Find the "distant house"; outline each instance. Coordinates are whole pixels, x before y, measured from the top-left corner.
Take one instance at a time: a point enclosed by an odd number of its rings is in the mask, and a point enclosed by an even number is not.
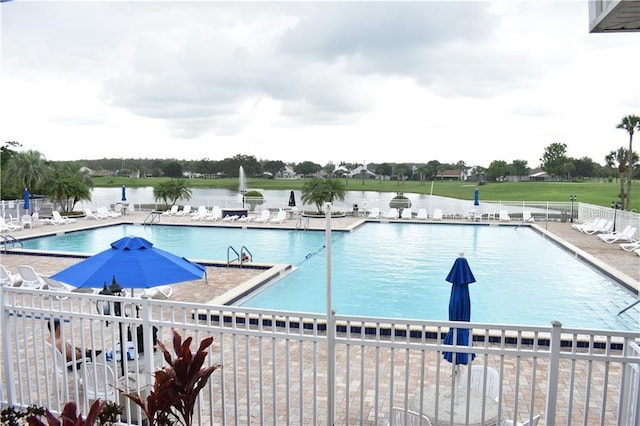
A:
[[[445,180],[462,180],[463,178],[463,174],[462,170],[454,169],[452,170],[441,170],[437,171],[436,175],[436,179]]]
[[[366,177],[368,179],[376,179],[377,175],[373,172],[367,169],[366,169],[362,166],[358,166],[349,173],[349,177],[352,178],[362,178],[363,174],[363,170]]]
[[[292,179],[296,177],[296,173],[295,172],[291,166],[286,165],[284,169],[276,174],[276,177],[280,179]]]
[[[544,181],[548,180],[549,177],[546,171],[539,171],[529,175],[529,180],[532,181]]]

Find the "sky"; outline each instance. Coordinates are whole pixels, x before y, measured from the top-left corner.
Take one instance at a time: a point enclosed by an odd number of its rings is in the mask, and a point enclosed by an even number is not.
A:
[[[53,161],[110,158],[173,158],[181,160],[220,160],[238,155],[250,155],[262,160],[327,163],[438,162],[488,167],[492,160],[525,160],[531,168],[539,166],[546,147],[555,142],[566,144],[568,157],[588,157],[603,165],[606,154],[628,144],[628,133],[615,127],[626,114],[640,115],[640,33],[589,34],[588,0],[516,1],[311,2],[123,1],[11,1],[0,3],[0,142],[19,141],[22,150],[36,150]]]

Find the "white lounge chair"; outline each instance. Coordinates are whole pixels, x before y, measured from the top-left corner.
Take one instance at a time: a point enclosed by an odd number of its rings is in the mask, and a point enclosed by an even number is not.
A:
[[[180,206],[173,204],[169,210],[163,212],[162,215],[171,216],[175,215],[178,211],[179,207]]]
[[[572,227],[573,228],[579,231],[581,231],[585,228],[587,228],[597,226],[601,219],[602,218],[595,218],[590,222],[580,223],[571,225]]]
[[[439,208],[435,208],[437,209],[434,209],[433,218],[435,220],[442,220],[443,218],[443,210]]]
[[[624,250],[630,252],[632,252],[638,249],[640,249],[640,241],[636,241],[634,242],[620,243],[619,246]]]
[[[19,283],[20,282],[20,278],[19,274],[11,274],[4,266],[0,264],[0,286],[12,286]]]
[[[41,289],[45,285],[44,281],[38,273],[29,265],[18,265],[18,272],[22,280],[21,287],[36,289]]]
[[[274,218],[269,221],[272,223],[283,223],[286,218],[287,211],[280,209]]]
[[[239,219],[239,215],[227,215],[222,218],[222,221],[229,222],[234,222]]]
[[[523,222],[534,222],[535,220],[530,211],[523,211],[523,218],[522,216]]]
[[[500,210],[499,213],[499,220],[502,221],[510,221],[511,219],[511,218],[507,210]]]
[[[598,234],[597,237],[603,241],[610,244],[616,242],[635,242],[635,238],[634,238],[637,228],[627,224],[623,231],[619,232],[615,231],[608,233]]]
[[[588,229],[583,230],[584,233],[589,234],[604,233],[608,233],[612,230],[614,225],[614,221],[612,220],[606,220],[605,218],[604,224],[600,227],[595,227]]]
[[[67,216],[62,216],[59,211],[52,211],[52,218],[51,220],[54,225],[67,224],[75,223],[76,219],[65,217]]]
[[[218,206],[214,206],[211,211],[209,215],[205,218],[205,220],[210,221],[214,221],[221,220],[222,218],[222,211],[220,207]]]
[[[190,214],[191,210],[191,206],[189,205],[185,205],[182,210],[179,211],[174,215],[179,216],[186,216]]]
[[[191,214],[191,220],[197,221],[201,221],[205,219],[210,214],[206,206],[202,205],[198,207],[197,211]]]
[[[261,223],[265,223],[269,221],[270,215],[270,211],[267,209],[266,209],[262,211],[260,216],[254,220],[256,221],[254,222]]]
[[[416,218],[419,220],[424,220],[428,219],[428,217],[427,210],[424,208],[420,208],[417,213],[417,214]]]
[[[90,220],[100,220],[105,218],[106,217],[99,216],[96,214],[92,212],[90,208],[86,208],[84,209],[85,219]]]
[[[110,218],[114,218],[122,216],[121,212],[112,211],[107,208],[108,207],[101,206],[96,209],[96,215],[99,217],[106,218],[104,219]]]
[[[11,232],[23,229],[22,225],[17,225],[10,222],[8,222],[2,217],[0,217],[0,232]]]
[[[412,209],[410,208],[405,208],[402,210],[401,217],[403,219],[411,219],[413,218]]]
[[[390,208],[387,213],[386,216],[386,218],[391,219],[398,219],[399,217],[399,212],[397,208]]]
[[[75,287],[65,283],[58,281],[46,276],[42,275],[40,278],[44,281],[44,286],[45,284],[47,290],[60,293],[56,297],[62,300],[68,297],[63,293],[68,293],[75,289]]]

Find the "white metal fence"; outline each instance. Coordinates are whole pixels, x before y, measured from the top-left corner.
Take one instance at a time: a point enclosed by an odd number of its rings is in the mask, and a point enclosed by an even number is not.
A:
[[[508,419],[527,420],[540,413],[544,425],[637,425],[640,418],[640,332],[618,332],[561,328],[560,324],[541,327],[335,316],[335,339],[327,339],[326,316],[196,304],[182,302],[76,293],[64,294],[13,287],[0,287],[1,373],[0,399],[3,406],[23,407],[34,404],[59,409],[63,401],[78,400],[83,413],[88,412],[81,377],[92,372],[74,366],[54,375],[54,348],[46,346],[47,326],[55,317],[62,321],[62,338],[74,346],[106,350],[127,339],[127,330],[142,326],[145,331],[157,326],[160,340],[170,346],[172,328],[194,339],[193,350],[206,335],[215,337],[207,362],[211,365],[221,363],[223,368],[213,373],[198,402],[194,424],[254,424],[332,424],[387,425],[392,408],[413,409],[437,418],[438,408],[428,403],[448,392],[468,392],[471,383],[458,380],[455,366],[443,359],[442,351],[453,350],[477,354],[473,364],[496,369],[500,377],[497,404],[482,396],[480,408],[463,403],[454,407],[468,424],[473,411],[488,425]],[[120,389],[144,391],[153,379],[149,373],[161,367],[162,359],[144,354],[153,354],[150,332],[144,338],[144,352],[140,358],[108,361],[120,379]],[[451,326],[472,329],[472,347],[444,346],[443,337]],[[122,399],[127,419],[138,419],[143,415]],[[121,304],[121,316],[114,316],[116,302]],[[137,333],[130,333],[135,347],[138,343]],[[105,315],[104,302],[110,304],[109,315]],[[330,342],[335,340],[335,352],[328,349]],[[497,412],[492,414],[489,405],[494,403]],[[124,370],[132,372],[123,380]],[[458,374],[468,367],[458,366]],[[336,361],[327,359],[334,352]],[[336,407],[333,414],[327,407]]]

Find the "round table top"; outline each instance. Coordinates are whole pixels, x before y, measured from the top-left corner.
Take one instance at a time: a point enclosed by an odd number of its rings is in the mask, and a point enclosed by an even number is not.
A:
[[[425,388],[423,396],[422,410],[420,410],[420,393],[410,400],[410,409],[421,412],[429,418],[435,424],[436,417],[438,425],[461,426],[465,425],[474,426],[495,425],[500,424],[498,417],[499,413],[499,406],[497,402],[489,397],[483,398],[482,394],[472,391],[467,394],[465,389],[458,388],[455,396],[452,414],[451,395],[451,387],[446,385],[441,385],[438,394],[438,398],[437,417],[436,414],[436,387]],[[467,416],[467,401],[468,403],[468,419]]]

